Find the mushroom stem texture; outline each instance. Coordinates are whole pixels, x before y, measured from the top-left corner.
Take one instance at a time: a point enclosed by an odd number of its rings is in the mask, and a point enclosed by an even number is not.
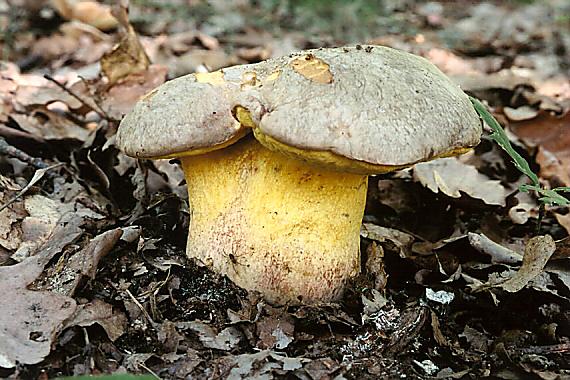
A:
[[[347,280],[360,272],[359,232],[364,210],[367,186],[367,175],[338,172],[310,165],[264,147],[253,138],[247,137],[224,149],[200,155],[182,157],[182,163],[186,178],[190,200],[191,218],[187,248],[187,256],[198,259],[217,272],[225,274],[237,284],[247,289],[261,292],[269,302],[277,303],[322,302],[338,299]]]

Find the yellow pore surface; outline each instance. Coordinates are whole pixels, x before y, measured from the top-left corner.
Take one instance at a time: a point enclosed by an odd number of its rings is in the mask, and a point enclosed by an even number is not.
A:
[[[359,247],[359,231],[366,199],[367,175],[346,173],[310,166],[303,162],[263,147],[254,138],[246,137],[230,147],[197,156],[182,157],[182,162],[187,181],[191,211],[191,220],[187,251],[188,256],[197,258],[217,272],[226,274],[239,285],[247,289],[260,291],[272,303],[330,301],[339,297],[347,279],[357,274],[360,266]]]

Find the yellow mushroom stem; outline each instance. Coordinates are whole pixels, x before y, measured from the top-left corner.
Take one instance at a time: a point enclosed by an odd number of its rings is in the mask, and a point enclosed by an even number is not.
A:
[[[191,217],[187,251],[189,257],[198,259],[216,272],[225,274],[237,284],[247,289],[261,292],[268,301],[281,304],[302,302],[311,303],[338,299],[348,279],[358,274],[360,269],[359,232],[365,204],[368,176],[361,174],[343,173],[308,165],[304,162],[265,148],[250,135],[229,147],[200,155],[181,157],[186,178],[190,201]]]

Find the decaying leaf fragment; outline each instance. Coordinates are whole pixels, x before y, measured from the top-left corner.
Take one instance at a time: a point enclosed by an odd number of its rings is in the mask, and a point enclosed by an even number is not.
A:
[[[96,299],[92,302],[78,306],[77,312],[73,317],[73,318],[67,321],[65,327],[78,326],[90,326],[96,323],[100,325],[104,329],[111,341],[114,341],[120,337],[124,332],[127,326],[127,320],[125,315],[121,311],[113,310],[113,306],[99,299]]]
[[[543,270],[547,262],[557,248],[553,239],[550,235],[531,237],[526,246],[522,265],[518,272],[509,279],[500,285],[500,287],[509,292],[516,292],[520,290],[530,281],[539,275]]]
[[[149,67],[150,63],[149,59],[144,50],[140,42],[134,29],[128,20],[127,7],[123,4],[113,12],[123,29],[123,36],[119,44],[114,47],[112,51],[104,55],[100,62],[102,71],[109,80],[111,86],[121,79],[133,73],[144,71]]]
[[[506,189],[501,185],[499,181],[491,180],[483,174],[479,173],[475,167],[465,164],[455,158],[443,158],[427,162],[414,165],[414,179],[420,182],[435,193],[441,192],[453,198],[459,198],[463,192],[474,198],[481,199],[486,203],[492,205],[505,205],[505,199],[508,194]]]
[[[29,291],[26,286],[36,279],[43,267],[43,260],[33,257],[21,263],[11,266],[0,267],[0,303],[2,307],[0,314],[0,367],[12,368],[19,364],[35,364],[41,362],[50,352],[53,339],[62,326],[63,322],[75,312],[76,304],[72,298],[51,292]]]

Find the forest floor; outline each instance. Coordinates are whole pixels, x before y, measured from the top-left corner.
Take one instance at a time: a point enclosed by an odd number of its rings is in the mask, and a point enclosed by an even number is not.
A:
[[[185,257],[189,212],[183,175],[176,160],[138,161],[119,152],[113,139],[119,123],[139,97],[167,80],[186,74],[263,60],[302,49],[353,44],[379,44],[427,57],[471,95],[483,100],[505,128],[515,150],[527,159],[545,187],[570,186],[570,3],[566,1],[353,1],[161,1],[131,0],[127,20],[125,8],[117,7],[113,17],[108,6],[97,3],[85,11],[73,1],[0,0],[1,53],[0,72],[0,379],[44,379],[65,376],[132,373],[167,379],[203,378],[372,379],[570,379],[570,214],[567,206],[540,207],[535,195],[517,190],[529,181],[486,133],[478,147],[466,155],[419,164],[410,169],[371,178],[362,232],[363,275],[353,280],[341,302],[309,306],[273,306]],[[557,250],[526,244],[535,236],[552,236]]]

